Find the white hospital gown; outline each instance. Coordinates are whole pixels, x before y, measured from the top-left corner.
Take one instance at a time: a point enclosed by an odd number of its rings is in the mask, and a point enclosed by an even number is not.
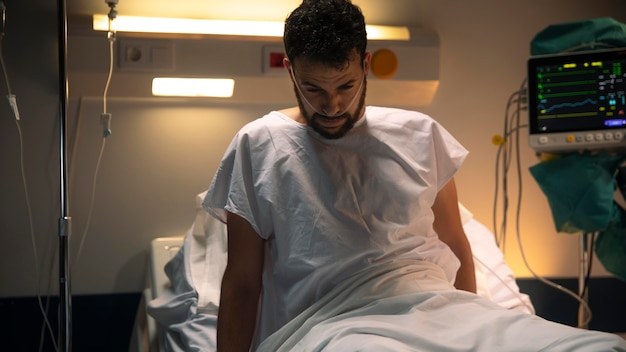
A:
[[[339,283],[361,271],[397,259],[428,261],[441,266],[450,284],[454,281],[459,262],[450,249],[439,240],[432,227],[434,217],[431,208],[438,191],[451,179],[467,155],[467,151],[439,124],[427,115],[404,110],[369,106],[364,116],[346,136],[335,140],[325,139],[309,128],[278,112],[273,112],[244,126],[232,141],[213,180],[203,204],[208,211],[224,222],[227,210],[246,219],[261,237],[267,240],[270,255],[264,269],[263,299],[256,344],[292,319]]]

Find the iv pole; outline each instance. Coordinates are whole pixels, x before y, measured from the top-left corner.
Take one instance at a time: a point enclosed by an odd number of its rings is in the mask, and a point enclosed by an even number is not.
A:
[[[578,285],[579,297],[584,303],[588,303],[588,280],[589,270],[591,263],[591,258],[589,254],[590,243],[593,239],[593,233],[580,233],[579,252],[579,272]],[[584,329],[589,329],[589,313],[581,301],[579,305],[578,314],[578,327]]]
[[[68,86],[67,67],[67,13],[65,0],[57,0],[58,10],[59,77],[59,90],[60,96],[59,115],[60,169],[60,215],[58,227],[59,243],[59,337],[58,351],[71,352],[72,323],[71,296],[69,254],[69,237],[71,233],[71,218],[69,214],[67,179],[67,144],[66,140],[67,124]]]

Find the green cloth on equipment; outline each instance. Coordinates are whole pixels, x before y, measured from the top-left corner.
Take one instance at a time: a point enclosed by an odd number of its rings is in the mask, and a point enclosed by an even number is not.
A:
[[[610,226],[607,230],[600,232],[595,241],[595,245],[594,250],[599,260],[607,271],[619,278],[626,281],[626,212],[621,211],[618,221]]]
[[[602,49],[626,47],[626,25],[609,17],[599,18],[573,22],[551,25],[547,27],[536,35],[531,42],[530,51],[532,55],[538,55],[555,54],[568,51],[572,51]]]
[[[596,154],[571,154],[550,161],[542,162],[531,167],[530,171],[548,200],[557,232],[572,233],[599,233],[595,243],[595,253],[606,270],[622,280],[626,280],[626,212],[614,202],[615,178],[618,168],[626,159],[625,155],[612,155],[605,153]]]
[[[530,171],[533,176],[548,199],[557,232],[574,233],[581,232],[586,233],[606,230],[616,214],[613,199],[613,195],[615,188],[614,179],[618,167],[626,158],[622,156],[616,156],[603,153],[593,155],[589,154],[572,154],[546,162],[542,162],[531,167]]]

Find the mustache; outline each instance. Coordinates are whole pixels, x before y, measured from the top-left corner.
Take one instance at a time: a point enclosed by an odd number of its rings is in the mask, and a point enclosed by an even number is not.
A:
[[[343,118],[350,119],[352,118],[351,114],[347,113],[344,113],[340,115],[332,116],[325,115],[314,112],[312,115],[313,120],[314,119],[332,120],[345,119]]]

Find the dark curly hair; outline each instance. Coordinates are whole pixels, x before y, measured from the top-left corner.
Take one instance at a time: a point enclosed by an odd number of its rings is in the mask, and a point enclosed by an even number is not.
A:
[[[349,61],[355,48],[362,61],[365,56],[367,40],[364,17],[360,8],[347,0],[303,0],[302,4],[298,7],[286,18],[283,41],[287,56],[293,64],[295,59],[302,57],[315,62],[339,69],[343,68]]]

